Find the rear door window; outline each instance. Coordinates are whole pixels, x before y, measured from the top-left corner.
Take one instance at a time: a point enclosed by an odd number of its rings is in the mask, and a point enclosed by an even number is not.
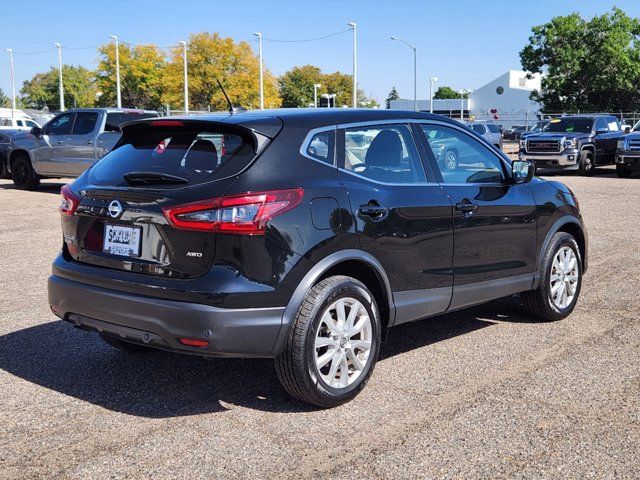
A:
[[[95,128],[98,118],[99,114],[96,112],[80,112],[82,113],[77,113],[72,132],[73,135],[85,135],[93,132]]]
[[[152,176],[165,175],[175,177],[172,181],[163,183],[161,188],[172,187],[181,187],[201,184],[235,175],[248,166],[255,157],[255,147],[253,139],[244,133],[233,133],[211,130],[207,131],[199,130],[156,128],[150,127],[136,130],[125,135],[124,143],[101,159],[90,171],[90,181],[99,185],[126,186],[125,176],[130,179],[132,174],[143,172],[150,177],[146,184],[141,180],[136,186],[153,188],[158,185],[158,179]]]
[[[334,131],[327,131],[323,132],[319,132],[312,137],[306,148],[306,154],[312,158],[316,159],[331,165],[334,165]]]

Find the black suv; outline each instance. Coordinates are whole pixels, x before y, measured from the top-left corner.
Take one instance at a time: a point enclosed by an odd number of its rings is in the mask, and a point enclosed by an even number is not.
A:
[[[440,116],[410,112],[375,110],[294,109],[139,121],[126,125],[115,149],[62,191],[61,207],[63,245],[48,282],[50,307],[55,314],[83,329],[97,331],[107,343],[126,351],[146,351],[152,347],[201,356],[272,357],[284,389],[299,399],[327,408],[350,400],[364,387],[374,368],[382,339],[389,327],[522,292],[525,305],[537,318],[559,320],[574,310],[587,264],[587,237],[573,192],[560,183],[533,178],[533,164],[514,162],[465,126]],[[456,162],[447,163],[445,152],[456,150]]]
[[[550,120],[546,127],[540,133],[524,135],[520,141],[519,159],[534,162],[537,168],[546,169],[557,169],[578,170],[580,174],[588,176],[593,174],[596,165],[606,165],[615,163],[617,143],[623,136],[619,121],[616,117],[608,115],[573,115],[558,117]]]

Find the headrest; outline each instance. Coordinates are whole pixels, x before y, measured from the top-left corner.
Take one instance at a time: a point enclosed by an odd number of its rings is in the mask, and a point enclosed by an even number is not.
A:
[[[192,145],[187,154],[185,164],[185,168],[192,170],[216,170],[218,162],[217,150],[214,144],[210,140],[199,139]]]
[[[400,165],[403,157],[402,150],[402,142],[397,132],[393,130],[389,129],[378,133],[371,143],[366,153],[365,162],[368,167],[394,167]]]

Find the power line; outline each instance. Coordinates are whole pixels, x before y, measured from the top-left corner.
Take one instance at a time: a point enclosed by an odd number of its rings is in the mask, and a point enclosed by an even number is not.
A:
[[[334,33],[318,37],[305,39],[288,40],[280,39],[263,38],[263,40],[272,42],[285,43],[299,43],[316,41],[328,38],[342,34],[351,30],[352,29],[345,29]]]
[[[49,52],[55,49],[57,47],[51,47],[45,50],[30,52],[18,52],[14,51],[13,54],[16,55],[37,55]]]

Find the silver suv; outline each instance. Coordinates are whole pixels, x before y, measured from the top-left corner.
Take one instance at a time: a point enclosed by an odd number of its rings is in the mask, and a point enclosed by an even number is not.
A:
[[[496,146],[496,148],[502,150],[503,142],[500,128],[495,124],[490,122],[482,121],[475,121],[467,123],[468,127],[485,138],[489,142]]]

